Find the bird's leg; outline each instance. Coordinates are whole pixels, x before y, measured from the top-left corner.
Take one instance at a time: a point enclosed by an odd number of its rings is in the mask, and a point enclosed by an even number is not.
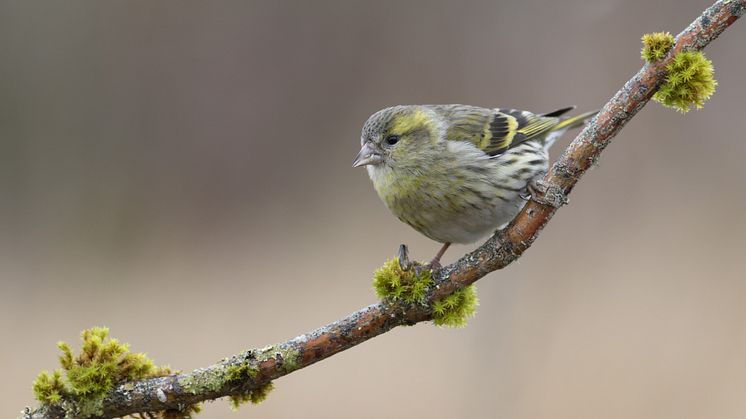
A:
[[[445,242],[441,248],[435,256],[429,263],[428,265],[430,269],[438,269],[442,268],[442,266],[440,262],[441,257],[442,257],[450,245],[451,243],[449,242]]]
[[[408,247],[404,244],[400,245],[397,258],[400,267],[404,272],[414,268],[416,276],[419,276],[421,268],[424,268],[434,270],[441,269],[442,267],[440,260],[450,245],[452,243],[444,243],[442,247],[431,261],[427,265],[423,266],[417,263],[410,261],[408,255]]]

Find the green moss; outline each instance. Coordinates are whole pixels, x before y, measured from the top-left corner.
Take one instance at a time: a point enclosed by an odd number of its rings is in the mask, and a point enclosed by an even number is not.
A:
[[[271,381],[243,394],[228,397],[230,405],[233,410],[237,410],[241,404],[248,402],[254,404],[258,404],[266,399],[270,391],[274,388]],[[246,380],[253,380],[258,374],[258,369],[250,366],[246,363],[238,365],[229,365],[225,370],[225,380],[229,381],[242,382]],[[264,350],[257,356],[257,360],[264,360],[273,356],[277,360],[282,359],[284,369],[286,366],[285,361],[293,358],[293,363],[298,355],[294,356],[290,353],[298,351],[283,351],[284,355],[278,351],[275,347],[269,347]]]
[[[467,319],[475,315],[478,302],[476,294],[476,289],[474,285],[470,285],[432,303],[433,321],[436,326],[458,327],[462,327],[466,325]]]
[[[74,355],[70,346],[62,341],[56,345],[62,352],[59,359],[62,369],[53,371],[51,375],[47,372],[42,372],[33,383],[33,389],[35,396],[42,404],[63,406],[68,416],[83,418],[103,414],[103,401],[108,392],[116,385],[126,381],[168,375],[172,371],[166,367],[157,367],[145,354],[129,352],[128,345],[108,337],[108,329],[101,327],[95,327],[81,332],[82,345],[79,355]],[[155,416],[163,412],[150,412]]]
[[[687,112],[693,107],[698,109],[702,107],[705,101],[709,99],[714,92],[717,84],[713,77],[713,69],[712,62],[700,51],[684,51],[676,54],[671,63],[666,66],[667,73],[666,80],[654,95],[653,99],[667,107],[675,109],[683,113]],[[642,38],[643,46],[641,52],[641,56],[644,60],[649,62],[661,59],[666,55],[673,45],[674,39],[670,33],[658,32],[650,34],[645,34]]]
[[[667,107],[673,108],[683,113],[688,112],[692,106],[698,109],[702,107],[705,101],[709,99],[714,92],[717,84],[713,77],[713,68],[712,63],[702,52],[694,51],[679,52],[666,68],[667,72],[666,80],[652,98]]]
[[[229,396],[229,401],[230,405],[233,410],[238,410],[241,405],[250,402],[253,404],[258,404],[265,400],[268,396],[270,392],[275,388],[272,382],[269,382],[259,387],[244,394],[236,396]]]
[[[377,295],[380,299],[402,300],[409,303],[422,302],[432,282],[432,271],[425,269],[415,269],[414,267],[406,271],[401,269],[397,257],[388,261],[380,268],[375,271],[373,278],[373,286]]]
[[[61,371],[59,370],[54,370],[51,374],[46,371],[42,371],[33,382],[33,391],[36,399],[45,404],[56,405],[62,401],[62,398],[68,394],[68,390],[62,380]]]
[[[80,353],[76,355],[68,344],[61,342],[57,345],[62,353],[59,358],[62,369],[40,373],[33,383],[34,396],[43,404],[63,407],[67,417],[85,418],[102,414],[104,397],[117,385],[139,379],[169,375],[173,372],[167,367],[157,367],[145,354],[129,352],[128,345],[108,337],[108,329],[96,327],[82,332]],[[270,346],[260,350],[249,350],[216,366],[179,379],[179,385],[187,392],[194,394],[216,392],[228,385],[232,385],[255,379],[260,372],[256,366],[272,358],[286,373],[299,368],[300,353],[292,347]],[[145,413],[140,416],[165,419],[191,418],[201,411],[199,403],[176,409]],[[239,396],[229,398],[234,407],[246,402],[257,404],[265,399],[274,386],[270,382]]]
[[[674,39],[670,33],[666,32],[658,32],[654,33],[643,35],[642,40],[643,46],[641,52],[641,58],[646,61],[650,62],[663,58],[673,45]]]
[[[253,379],[258,373],[258,369],[250,367],[247,363],[237,365],[230,365],[226,367],[225,372],[225,381],[242,381],[246,379]]]
[[[80,353],[77,357],[73,356],[70,346],[63,342],[58,343],[58,347],[63,353],[60,357],[60,363],[64,369],[73,394],[77,396],[87,397],[91,396],[95,397],[104,396],[115,384],[123,381],[159,375],[155,374],[157,367],[143,354],[129,352],[128,345],[120,343],[117,339],[107,338],[108,328],[93,328],[84,331],[81,337],[83,342]]]
[[[395,258],[388,261],[374,273],[373,286],[378,297],[382,299],[402,300],[408,303],[424,303],[429,289],[433,284],[432,274],[430,270],[412,268],[405,271],[400,266],[398,260]],[[457,291],[452,294],[435,301],[431,305],[434,324],[438,326],[457,327],[462,327],[466,325],[467,319],[475,315],[478,302],[476,295],[476,288],[472,284]]]

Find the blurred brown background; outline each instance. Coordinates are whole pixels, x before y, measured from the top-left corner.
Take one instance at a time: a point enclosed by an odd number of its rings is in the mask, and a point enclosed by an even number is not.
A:
[[[13,417],[32,400],[30,385],[37,372],[57,366],[55,341],[77,342],[79,330],[96,325],[108,325],[115,336],[174,368],[190,370],[244,349],[284,340],[339,318],[374,301],[370,274],[405,241],[417,258],[429,258],[439,247],[399,222],[380,203],[363,170],[350,168],[364,119],[378,108],[399,103],[457,103],[524,108],[544,113],[574,103],[581,111],[599,107],[640,67],[639,36],[657,30],[681,31],[710,1],[575,1],[559,2],[333,1],[42,2],[4,1],[0,7],[0,359],[0,417]],[[743,418],[746,411],[746,207],[743,120],[746,101],[746,22],[738,22],[708,49],[721,87],[704,109],[684,116],[651,103],[629,124],[530,251],[518,263],[479,282],[481,309],[465,330],[445,330],[426,325],[397,330],[276,382],[277,389],[265,403],[233,413],[223,401],[206,405],[204,418],[356,417],[503,418]],[[449,262],[473,247],[456,247],[447,254]]]

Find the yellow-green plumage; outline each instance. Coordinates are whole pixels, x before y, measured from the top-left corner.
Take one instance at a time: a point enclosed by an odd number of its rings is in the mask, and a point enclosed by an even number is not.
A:
[[[565,109],[541,116],[528,112],[509,109],[492,109],[463,105],[412,105],[387,108],[372,115],[364,125],[361,138],[362,149],[354,165],[365,165],[376,190],[388,208],[400,219],[431,239],[444,243],[469,243],[481,238],[512,219],[525,202],[522,197],[529,181],[548,170],[548,147],[566,130],[580,125],[596,112],[565,119],[559,116],[572,108]]]

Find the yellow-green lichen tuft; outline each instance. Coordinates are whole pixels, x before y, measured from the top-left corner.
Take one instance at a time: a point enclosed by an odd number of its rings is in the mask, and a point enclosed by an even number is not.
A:
[[[145,354],[129,352],[128,345],[108,337],[108,328],[95,327],[81,332],[82,343],[80,353],[75,356],[69,345],[63,342],[56,344],[62,352],[59,361],[62,368],[49,373],[45,371],[39,374],[33,384],[34,395],[42,404],[63,406],[68,416],[84,418],[102,414],[104,397],[116,385],[125,381],[169,375],[171,371],[166,367],[157,367]],[[163,412],[153,412],[154,415]]]
[[[297,370],[300,366],[300,352],[291,346],[285,348],[279,346],[274,348],[274,355],[275,359],[281,359],[281,368],[287,373]]]
[[[191,374],[185,377],[178,377],[178,384],[182,387],[184,391],[193,394],[197,394],[213,392],[220,390],[225,384],[227,381],[225,377],[226,372],[224,368],[207,368],[199,374]]]
[[[704,102],[709,99],[714,92],[717,84],[713,77],[713,69],[712,62],[700,51],[686,51],[678,53],[670,64],[666,66],[667,73],[666,80],[652,98],[667,107],[672,108],[683,113],[688,112],[692,106],[698,109],[703,107]]]
[[[249,365],[244,363],[239,365],[230,365],[226,367],[225,372],[225,381],[241,381],[247,379],[253,379],[258,373],[258,369],[250,367]]]
[[[478,302],[476,291],[476,286],[470,285],[432,303],[433,321],[436,326],[458,327],[462,327],[466,325],[467,319],[475,315]]]
[[[258,366],[264,362],[272,359],[277,367],[289,372],[299,368],[300,352],[291,346],[274,345],[259,349],[251,349],[239,355],[226,360],[217,366],[202,370],[199,374],[193,374],[179,379],[179,384],[187,393],[198,394],[215,392],[225,388],[240,388],[244,386],[254,385],[260,372]],[[257,388],[242,394],[228,397],[228,401],[233,409],[237,409],[239,405],[248,402],[256,404],[262,402],[273,388],[272,382],[261,385]]]
[[[648,62],[654,61],[663,58],[673,45],[674,39],[670,33],[666,32],[657,32],[643,35],[642,40],[643,46],[641,50],[641,58]]]
[[[387,261],[382,267],[375,271],[373,278],[373,286],[378,297],[382,299],[401,300],[410,303],[421,302],[424,298],[428,289],[432,282],[432,272],[427,269],[416,269],[413,267],[406,271],[401,268],[398,259],[396,258]]]
[[[253,404],[258,404],[265,400],[274,388],[273,382],[269,382],[261,386],[244,394],[235,396],[229,396],[229,402],[232,410],[238,410],[241,405],[250,402]]]

